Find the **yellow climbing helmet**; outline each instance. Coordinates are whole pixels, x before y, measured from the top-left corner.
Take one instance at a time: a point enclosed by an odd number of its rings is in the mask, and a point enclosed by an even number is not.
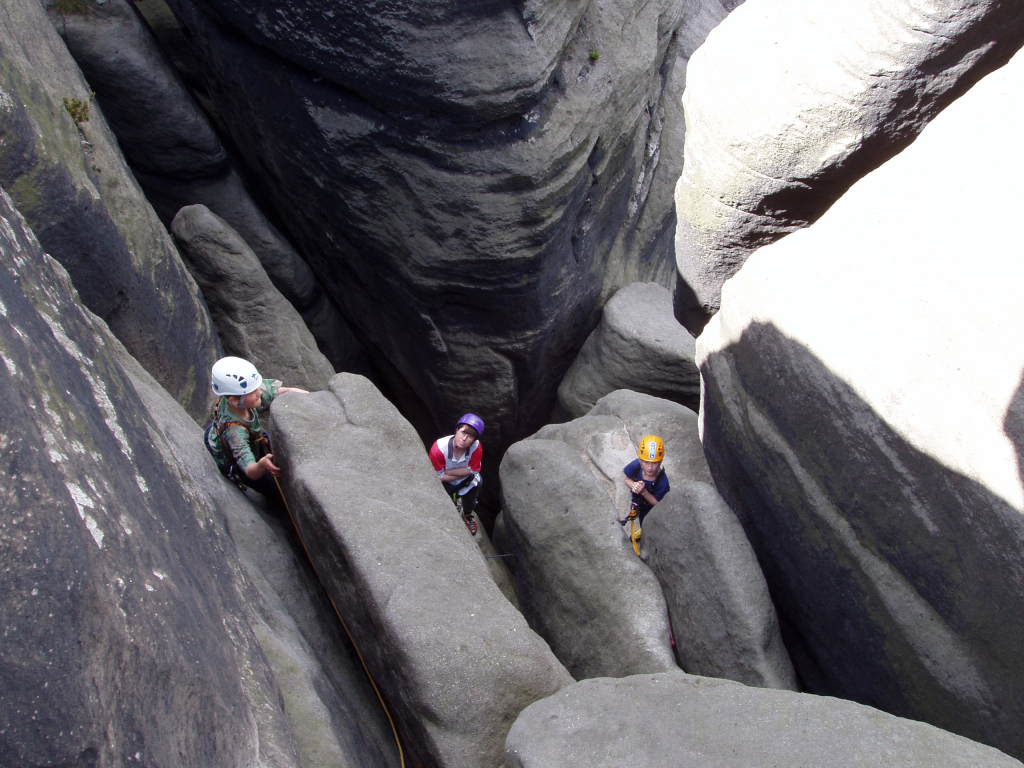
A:
[[[664,444],[661,438],[657,436],[651,435],[642,439],[639,446],[638,455],[639,459],[643,461],[658,462],[662,461],[664,457]]]

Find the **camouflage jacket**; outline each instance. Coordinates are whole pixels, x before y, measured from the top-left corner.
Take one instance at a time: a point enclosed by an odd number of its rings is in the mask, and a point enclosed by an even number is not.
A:
[[[266,451],[257,447],[256,443],[262,436],[261,412],[265,412],[277,395],[282,382],[277,380],[269,382],[265,379],[261,387],[261,403],[257,408],[250,411],[251,420],[242,419],[230,410],[226,397],[221,397],[214,410],[211,427],[207,432],[207,446],[222,470],[234,463],[242,472],[248,465],[257,462],[257,455],[262,456]]]

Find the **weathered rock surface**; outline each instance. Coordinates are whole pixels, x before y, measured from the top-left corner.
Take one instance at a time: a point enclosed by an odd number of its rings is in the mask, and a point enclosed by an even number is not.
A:
[[[280,691],[278,700],[303,768],[322,766],[353,768],[395,766],[399,764],[397,748],[386,715],[316,575],[288,523],[272,513],[257,499],[254,503],[220,475],[203,444],[202,431],[122,347],[114,352],[153,422],[152,436],[190,497],[214,511],[223,536],[230,539],[228,562],[237,570],[244,617],[253,632]],[[233,564],[231,549],[241,566]]]
[[[696,414],[680,405],[641,394],[621,390],[603,398],[589,415],[566,424],[547,426],[531,438],[511,446],[500,465],[503,505],[500,547],[515,555],[514,572],[519,599],[529,620],[575,677],[616,676],[675,669],[665,600],[655,576],[636,557],[618,521],[629,511],[629,492],[622,479],[622,468],[636,457],[636,445],[645,435],[657,432],[666,442],[666,470],[672,482],[710,479],[698,437]]]
[[[165,230],[136,183],[97,104],[91,101],[90,89],[36,0],[9,0],[0,11],[0,181],[36,233],[43,247],[67,269],[85,305],[102,318],[126,347],[196,419],[208,410],[210,367],[218,355],[216,336],[200,295]],[[80,114],[77,126],[65,103]]]
[[[301,313],[332,363],[353,368],[365,366],[364,351],[320,286],[311,269],[260,210],[242,182],[210,121],[187,89],[136,9],[126,0],[82,0],[74,12],[63,10],[54,0],[46,0],[50,18],[98,96],[98,100],[139,183],[167,227],[180,208],[194,204],[204,204],[230,224],[254,250],[274,284]]]
[[[674,485],[671,491],[645,521],[643,529],[647,562],[663,587],[675,640],[675,651],[681,667],[690,674],[729,679],[752,686],[798,690],[796,676],[781,637],[778,620],[768,589],[752,548],[738,520],[712,485],[691,481]]]
[[[699,409],[700,379],[694,359],[694,339],[673,316],[671,293],[667,289],[654,283],[634,283],[619,290],[604,306],[600,323],[589,337],[558,388],[558,404],[562,416],[571,419],[581,417],[591,410],[600,398],[616,390],[626,389],[681,403],[695,411]]]
[[[526,709],[512,728],[506,746],[506,768],[619,768],[626,766],[709,768],[798,768],[888,766],[907,768],[1016,768],[1021,763],[996,750],[919,722],[888,715],[872,708],[837,699],[783,691],[771,691],[679,673],[637,676],[619,680],[601,679],[579,682]]]
[[[811,0],[766,0],[742,5],[714,31],[689,63],[684,100],[686,131],[683,172],[676,189],[677,317],[696,334],[719,307],[721,287],[754,250],[816,220],[855,181],[904,148],[939,111],[984,75],[1005,63],[1024,41],[1024,17],[1015,3],[948,0],[922,5],[911,0],[873,0],[836,6]]]
[[[339,638],[342,631],[307,561],[294,555],[283,530],[221,476],[202,444],[202,430],[96,317],[81,307],[64,269],[44,255],[5,195],[0,200],[0,383],[4,396],[2,484],[7,495],[0,527],[0,563],[10,587],[0,603],[6,633],[0,679],[0,762],[7,764],[116,764],[133,755],[143,764],[236,765],[240,753],[269,766],[391,766],[398,760],[387,720],[353,652]]]
[[[174,219],[171,230],[191,273],[202,291],[226,354],[238,356],[251,361],[259,370],[292,386],[313,390],[325,389],[334,372],[330,363],[318,349],[315,341],[296,310],[273,285],[252,249],[225,221],[200,204],[181,209]]]
[[[364,377],[341,373],[331,380],[330,391],[281,399],[271,407],[277,431],[276,457],[284,468],[285,492],[320,579],[344,615],[370,669],[391,706],[406,744],[408,765],[493,766],[500,762],[506,732],[522,708],[571,682],[570,676],[493,582],[480,552],[440,486],[415,431]]]
[[[430,414],[437,434],[466,409],[488,414],[489,443],[499,451],[549,418],[563,373],[596,322],[599,306],[616,288],[634,281],[671,279],[666,196],[659,191],[652,209],[650,191],[667,183],[658,173],[667,112],[664,101],[683,23],[709,24],[724,11],[715,0],[565,2],[455,6],[442,2],[393,2],[385,15],[376,4],[271,3],[260,7],[231,1],[170,3],[190,34],[211,96],[247,162],[264,181],[277,210],[357,333],[409,388],[410,407]],[[707,32],[688,28],[690,40]],[[716,13],[696,12],[708,4]]]
[[[240,754],[267,766],[299,766],[300,761],[280,704],[280,693],[254,632],[245,619],[246,584],[228,538],[212,510],[193,498],[154,439],[155,424],[117,363],[113,340],[104,342],[102,324],[81,308],[66,272],[43,252],[5,193],[0,196],[0,367],[3,515],[0,521],[0,559],[5,585],[0,614],[4,630],[4,662],[0,667],[0,762],[6,765],[115,765],[134,755],[140,764],[235,766]]]
[[[1019,55],[936,117],[910,147],[856,184],[817,224],[758,251],[725,287],[722,309],[697,342],[704,385],[703,442],[718,488],[744,525],[765,572],[793,661],[810,690],[858,700],[986,742],[1016,756],[1024,756],[1024,661],[1019,640],[1024,634],[1024,489],[1021,479],[1024,429],[1022,264],[1019,254],[1019,201],[1014,182],[1024,171],[1018,133],[1024,87],[1024,58]],[[964,254],[975,254],[976,266],[968,268]]]
[[[671,649],[667,609],[658,582],[648,568],[637,558],[621,532],[609,495],[576,449],[558,440],[526,440],[511,446],[500,465],[505,526],[510,550],[517,558],[516,585],[522,607],[533,628],[547,640],[555,654],[577,679],[600,676],[619,676],[677,668]]]

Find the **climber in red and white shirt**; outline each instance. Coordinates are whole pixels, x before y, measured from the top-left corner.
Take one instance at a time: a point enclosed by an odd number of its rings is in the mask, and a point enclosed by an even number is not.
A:
[[[455,434],[440,438],[431,445],[429,458],[446,492],[452,499],[471,533],[475,535],[478,527],[473,515],[480,489],[483,451],[480,438],[484,430],[484,421],[473,413],[467,413],[458,421]]]

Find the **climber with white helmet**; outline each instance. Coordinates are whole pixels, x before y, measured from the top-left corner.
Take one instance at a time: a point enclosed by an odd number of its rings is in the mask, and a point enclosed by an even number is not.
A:
[[[642,438],[638,451],[638,458],[629,463],[623,470],[625,483],[631,492],[631,505],[629,515],[620,524],[632,521],[630,537],[635,551],[639,554],[638,544],[644,519],[654,506],[658,504],[670,490],[669,481],[661,465],[665,454],[664,443],[659,436],[650,435]]]
[[[473,515],[480,489],[483,451],[480,439],[484,430],[484,421],[474,413],[467,413],[458,420],[455,433],[439,439],[432,444],[429,453],[431,463],[448,495],[455,504],[471,534],[476,535],[477,523]]]
[[[276,499],[278,492],[273,477],[281,475],[281,469],[274,463],[267,434],[262,428],[260,416],[278,395],[288,392],[307,393],[305,389],[282,386],[279,380],[268,381],[262,378],[252,363],[237,357],[226,357],[217,361],[212,368],[212,389],[218,400],[204,436],[204,442],[224,475],[255,489],[265,496]]]

